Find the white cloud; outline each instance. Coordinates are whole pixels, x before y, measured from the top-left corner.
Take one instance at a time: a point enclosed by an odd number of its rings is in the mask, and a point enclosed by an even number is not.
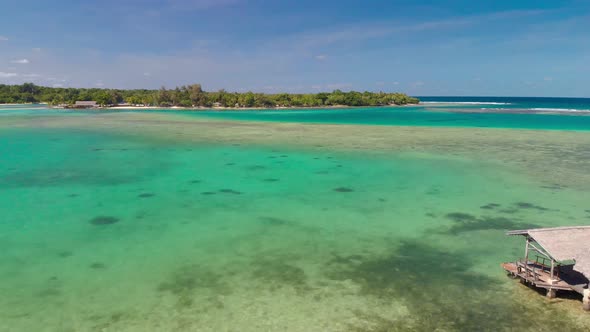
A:
[[[33,73],[29,73],[31,74],[23,74],[22,76],[26,78],[38,78],[42,76],[39,74]]]
[[[352,88],[354,86],[350,83],[333,83],[331,84],[327,84],[326,87],[327,89],[336,90],[347,90]]]
[[[35,47],[37,48],[32,48],[32,51],[35,52],[41,52],[41,48]]]
[[[17,60],[12,60],[11,63],[18,64],[28,64],[31,62],[27,59],[15,59]]]
[[[9,39],[7,37],[0,35],[0,41],[8,41]]]
[[[19,75],[16,73],[4,72],[0,72],[0,78],[9,78],[16,77]]]
[[[316,60],[323,61],[327,59],[327,55],[321,54],[319,55],[317,55],[314,57]]]
[[[94,84],[98,87],[103,87],[104,85],[104,83],[99,81],[100,82],[98,82]]]
[[[148,77],[152,76],[150,75],[152,74],[148,72],[144,72],[143,75],[143,76]]]
[[[547,82],[552,81],[553,81],[553,78],[551,77],[544,77],[544,81],[549,81]]]

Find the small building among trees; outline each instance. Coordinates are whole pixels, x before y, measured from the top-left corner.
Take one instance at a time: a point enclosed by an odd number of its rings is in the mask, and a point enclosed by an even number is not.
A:
[[[98,107],[98,105],[96,101],[76,101],[74,105],[74,108],[94,108]]]

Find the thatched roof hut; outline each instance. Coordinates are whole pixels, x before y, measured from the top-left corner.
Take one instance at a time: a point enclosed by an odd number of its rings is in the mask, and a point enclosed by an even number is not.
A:
[[[98,107],[98,105],[96,101],[76,101],[74,105],[75,108],[94,108]]]
[[[558,262],[575,261],[573,269],[583,274],[590,279],[590,226],[577,226],[575,227],[560,227],[510,231],[506,234],[511,235],[524,235],[529,237],[538,244],[551,257]]]
[[[515,262],[503,263],[502,267],[511,275],[516,278],[520,278],[522,282],[541,288],[547,289],[547,296],[551,298],[556,297],[556,291],[574,291],[583,295],[584,310],[590,310],[590,226],[576,226],[572,227],[562,227],[533,229],[509,231],[506,235],[518,235],[526,237],[525,258]]]

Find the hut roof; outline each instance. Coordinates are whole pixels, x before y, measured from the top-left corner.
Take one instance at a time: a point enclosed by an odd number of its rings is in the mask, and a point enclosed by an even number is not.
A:
[[[76,100],[75,105],[84,106],[96,106],[97,104],[97,102],[95,101],[77,101]]]
[[[522,230],[511,231],[506,234],[511,235],[519,235],[528,236],[534,241],[538,243],[551,257],[557,261],[562,261],[575,260],[574,270],[578,271],[590,279],[590,226],[577,226],[575,227],[566,227],[546,228]]]

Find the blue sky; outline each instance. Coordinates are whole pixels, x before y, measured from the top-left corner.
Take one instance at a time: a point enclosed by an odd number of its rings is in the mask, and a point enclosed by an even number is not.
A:
[[[253,0],[180,0],[18,1],[0,0],[3,14],[0,23],[0,83],[10,84],[28,81],[49,86],[144,88],[200,83],[209,91],[224,88],[231,91],[304,92],[341,90],[400,91],[418,95],[590,96],[590,1],[562,0],[489,0],[406,1],[308,0],[287,1]]]

